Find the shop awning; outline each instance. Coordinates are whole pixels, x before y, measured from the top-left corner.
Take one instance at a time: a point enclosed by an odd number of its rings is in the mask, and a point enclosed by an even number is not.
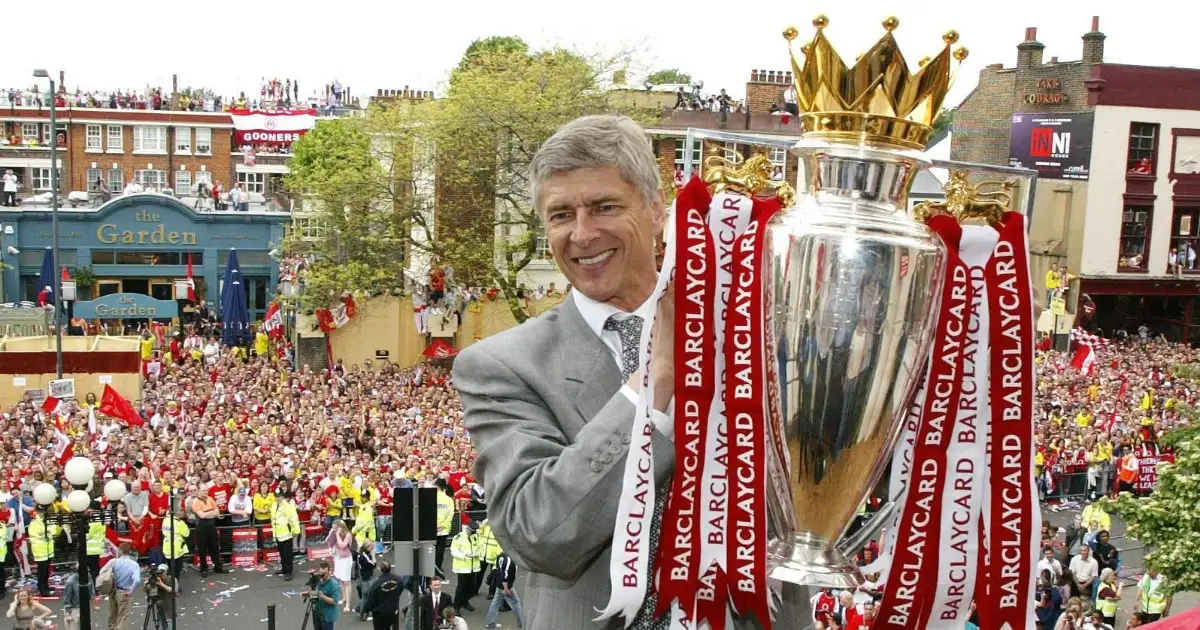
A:
[[[1200,626],[1200,609],[1195,609],[1175,615],[1172,615],[1159,621],[1142,626],[1146,630],[1192,630]]]
[[[423,356],[433,359],[440,359],[453,357],[457,354],[457,350],[449,344],[441,339],[435,339],[423,352]]]

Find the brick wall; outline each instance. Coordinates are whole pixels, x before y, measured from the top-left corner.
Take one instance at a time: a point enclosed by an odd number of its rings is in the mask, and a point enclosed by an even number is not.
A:
[[[752,70],[750,79],[746,86],[746,103],[750,112],[768,112],[772,105],[782,100],[784,92],[792,82],[792,72],[785,71]]]
[[[146,169],[152,165],[153,169],[168,171],[168,186],[175,187],[175,173],[185,167],[190,173],[193,186],[197,180],[196,172],[203,170],[210,171],[214,183],[222,183],[228,190],[236,181],[234,169],[235,160],[231,154],[232,130],[223,128],[213,128],[211,132],[212,154],[207,156],[175,154],[175,127],[169,128],[167,135],[167,153],[152,155],[134,154],[133,125],[122,121],[123,153],[86,152],[86,123],[74,123],[70,125],[68,137],[68,154],[64,160],[67,169],[64,173],[63,185],[66,190],[87,190],[87,171],[95,164],[107,183],[108,171],[115,166],[123,170],[123,182],[127,184],[133,180],[135,171]],[[101,126],[102,147],[107,148],[107,124]],[[195,132],[193,127],[191,145],[195,149]]]
[[[951,159],[997,165],[1006,165],[1008,161],[1012,115],[1018,113],[1041,113],[1090,111],[1086,82],[1095,64],[1102,61],[1104,35],[1098,32],[1098,18],[1093,18],[1091,31],[1084,35],[1082,49],[1084,60],[1060,62],[1055,58],[1045,61],[1041,58],[1044,45],[1036,40],[1036,28],[1026,28],[1025,40],[1018,44],[1017,68],[1005,68],[999,63],[981,69],[977,86],[958,108],[954,116]]]

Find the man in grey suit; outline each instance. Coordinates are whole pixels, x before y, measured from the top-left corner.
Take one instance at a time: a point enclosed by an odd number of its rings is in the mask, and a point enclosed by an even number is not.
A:
[[[463,401],[466,424],[479,451],[475,471],[489,497],[488,517],[503,548],[522,566],[525,621],[531,629],[621,628],[621,619],[593,622],[610,595],[609,564],[611,540],[640,383],[636,354],[642,324],[655,310],[650,300],[657,278],[654,244],[665,223],[665,202],[657,163],[643,129],[627,117],[587,116],[564,125],[536,152],[530,170],[533,203],[543,221],[553,258],[574,289],[560,306],[537,318],[468,347],[454,362],[453,381]],[[652,346],[655,390],[654,479],[659,491],[652,532],[654,542],[674,460],[669,404],[673,397],[673,291],[669,290],[658,309]],[[636,629],[666,628],[666,615],[655,620],[649,613],[657,601],[651,593],[631,626]],[[791,627],[781,618],[775,628]]]

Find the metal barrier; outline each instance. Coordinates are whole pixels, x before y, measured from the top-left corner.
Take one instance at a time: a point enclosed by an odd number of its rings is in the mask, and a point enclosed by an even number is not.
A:
[[[1051,475],[1054,482],[1054,490],[1044,495],[1045,501],[1081,498],[1088,494],[1088,488],[1087,471],[1055,472],[1052,468]]]

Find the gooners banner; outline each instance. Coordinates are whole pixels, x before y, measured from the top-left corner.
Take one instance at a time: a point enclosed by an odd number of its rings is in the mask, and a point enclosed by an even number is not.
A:
[[[299,110],[231,110],[230,113],[235,130],[235,140],[238,145],[290,145],[315,126],[316,110],[307,109]]]
[[[883,557],[867,571],[882,570],[885,594],[877,617],[882,628],[961,629],[973,599],[991,628],[1015,630],[1034,627],[1033,596],[1040,527],[1033,473],[1033,304],[1024,216],[1010,211],[996,227],[969,225],[961,228],[947,217],[935,217],[929,224],[950,249],[947,278],[925,382],[911,409],[894,458],[890,498],[899,502],[898,515],[884,541]]]

